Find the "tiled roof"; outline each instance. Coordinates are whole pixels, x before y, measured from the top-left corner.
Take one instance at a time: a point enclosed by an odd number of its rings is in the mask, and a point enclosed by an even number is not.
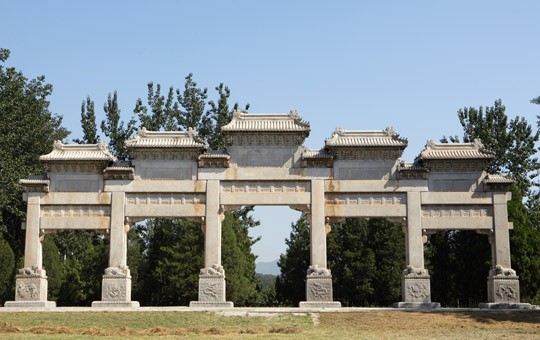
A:
[[[401,162],[398,169],[400,171],[428,171],[428,169],[423,166],[421,166],[416,163],[411,163]]]
[[[490,174],[485,177],[484,182],[484,183],[489,184],[510,184],[514,183],[514,180],[506,176],[507,175],[498,174],[496,175]]]
[[[225,152],[227,151],[223,150],[208,150],[207,152],[198,156],[199,159],[220,159],[224,158],[226,159],[230,159],[230,155]]]
[[[493,153],[485,149],[481,142],[478,139],[471,143],[437,143],[432,140],[426,144],[424,149],[419,156],[420,160],[444,160],[453,159],[457,160],[476,159],[491,159],[494,157]]]
[[[310,158],[332,158],[332,154],[328,153],[326,149],[322,149],[316,150],[306,148],[302,153],[302,157],[303,159]]]
[[[325,145],[329,147],[400,147],[405,148],[409,142],[404,138],[400,138],[398,134],[393,129],[389,128],[384,130],[358,131],[349,131],[339,128],[337,128],[330,138],[326,138]]]
[[[48,185],[50,184],[50,180],[46,179],[21,179],[20,178],[19,183],[24,186],[26,185],[30,186],[37,185]]]
[[[233,119],[230,123],[222,127],[222,131],[227,132],[310,132],[310,126],[308,122],[302,120],[296,110],[292,110],[287,114],[249,114],[236,110],[233,115]]]
[[[40,156],[39,160],[44,162],[59,161],[113,161],[117,159],[109,153],[107,146],[103,141],[97,144],[64,144],[60,141],[55,141],[53,149],[49,154]]]
[[[197,131],[191,128],[186,131],[149,131],[144,128],[141,128],[135,138],[130,140],[126,141],[126,147],[129,148],[206,148],[207,146],[202,139],[198,137]]]

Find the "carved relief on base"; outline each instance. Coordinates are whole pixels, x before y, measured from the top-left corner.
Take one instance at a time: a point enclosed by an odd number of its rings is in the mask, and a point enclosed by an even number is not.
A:
[[[333,301],[332,279],[331,275],[319,274],[313,274],[307,276],[306,285],[306,302],[315,301]]]
[[[418,277],[404,276],[402,282],[402,296],[403,302],[414,302],[427,303],[431,302],[430,285],[430,281],[429,276],[421,275],[416,276]]]
[[[515,275],[515,270],[501,268],[503,269],[496,268],[495,270],[491,271],[487,281],[488,289],[488,302],[493,303],[520,303],[520,298],[519,277]]]
[[[47,301],[47,278],[36,275],[17,275],[16,280],[16,288],[15,301]]]
[[[127,302],[131,301],[131,277],[127,276],[115,275],[104,275],[102,282],[102,301]]]
[[[225,302],[225,291],[226,285],[224,276],[206,276],[200,275],[199,280],[199,287],[198,302]]]

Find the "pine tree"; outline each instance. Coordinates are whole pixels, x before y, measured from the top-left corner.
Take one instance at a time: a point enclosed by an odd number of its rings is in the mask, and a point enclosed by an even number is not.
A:
[[[101,129],[105,136],[109,138],[109,147],[111,150],[112,154],[116,156],[118,160],[122,160],[124,161],[130,159],[124,142],[129,139],[135,131],[136,120],[132,117],[124,128],[124,122],[121,118],[117,92],[115,91],[112,96],[109,92],[107,101],[104,105],[104,110],[107,118],[101,122]]]
[[[306,288],[306,273],[310,263],[310,237],[309,226],[306,214],[303,212],[299,219],[296,223],[291,224],[292,230],[288,239],[284,240],[287,246],[286,253],[281,255],[278,263],[281,273],[277,276],[275,286],[277,299],[282,305],[289,306],[298,306],[299,302],[305,300]]]
[[[200,225],[183,219],[156,219],[147,221],[148,240],[147,257],[149,271],[142,276],[145,288],[140,296],[136,297],[142,303],[150,305],[187,305],[191,301],[197,300],[199,271],[203,266],[204,242],[203,235],[200,229]]]

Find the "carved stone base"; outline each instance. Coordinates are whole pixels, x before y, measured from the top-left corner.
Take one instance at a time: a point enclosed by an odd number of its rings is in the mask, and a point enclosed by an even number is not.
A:
[[[56,302],[52,301],[6,301],[4,305],[4,307],[9,308],[55,308],[56,306]]]
[[[434,309],[439,308],[441,307],[440,303],[436,302],[429,302],[425,303],[419,302],[398,302],[393,304],[393,307],[396,308],[417,309]]]
[[[480,303],[478,308],[485,309],[534,309],[536,308],[532,305],[528,303]]]
[[[114,272],[116,273],[107,272],[103,275],[102,286],[102,300],[92,302],[92,307],[140,307],[139,303],[135,301],[131,301],[131,279],[128,269],[124,269],[125,274]]]
[[[431,303],[430,286],[430,280],[429,275],[423,275],[421,276],[413,277],[409,277],[405,276],[402,280],[402,298],[404,303]]]
[[[200,276],[199,281],[198,302],[211,303],[226,303],[226,284],[224,276],[215,275],[213,276]]]
[[[299,307],[302,308],[341,308],[341,303],[338,301],[303,301],[299,303]]]
[[[487,282],[488,294],[488,303],[518,304],[520,303],[520,299],[519,280],[518,276],[493,275],[491,272]]]
[[[306,282],[306,303],[329,302],[333,302],[332,275],[308,275]]]
[[[47,278],[43,269],[40,273],[32,274],[20,274],[16,276],[16,283],[15,302],[47,302]]]
[[[200,308],[233,308],[234,306],[233,302],[228,301],[222,302],[199,301],[198,301],[191,301],[189,307]]]

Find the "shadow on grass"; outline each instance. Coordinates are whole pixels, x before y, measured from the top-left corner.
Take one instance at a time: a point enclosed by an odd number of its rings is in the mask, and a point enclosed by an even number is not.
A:
[[[449,313],[453,313],[457,316],[467,319],[471,319],[479,323],[508,322],[521,323],[540,324],[540,309],[536,310],[513,310],[495,311],[461,312],[447,312]]]

